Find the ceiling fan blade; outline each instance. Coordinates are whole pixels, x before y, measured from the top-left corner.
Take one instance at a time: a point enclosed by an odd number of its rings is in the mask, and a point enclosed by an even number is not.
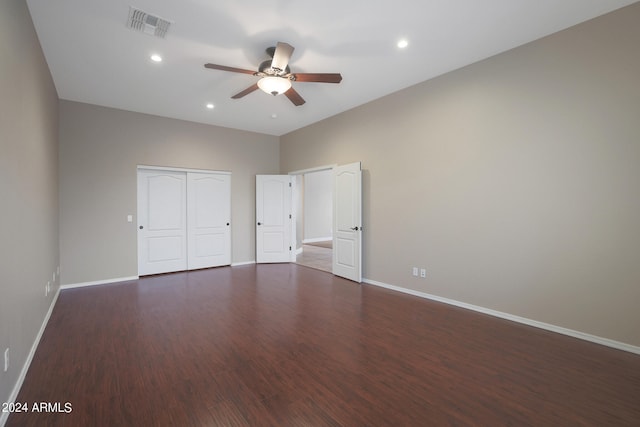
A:
[[[300,95],[292,86],[291,88],[287,90],[284,94],[294,105],[298,106],[302,105],[306,102]]]
[[[276,46],[271,65],[271,68],[277,69],[282,71],[286,70],[289,60],[294,50],[294,47],[286,43],[278,42]]]
[[[235,95],[230,98],[234,99],[239,99],[254,91],[258,89],[258,87],[257,83],[253,85]]]
[[[251,74],[251,75],[255,74],[255,71],[226,66],[208,63],[204,65],[204,67],[210,69],[214,69],[218,70],[234,72],[238,73]]]
[[[342,79],[341,74],[337,73],[295,73],[293,74],[295,81],[302,82],[310,82],[333,83],[340,83]]]

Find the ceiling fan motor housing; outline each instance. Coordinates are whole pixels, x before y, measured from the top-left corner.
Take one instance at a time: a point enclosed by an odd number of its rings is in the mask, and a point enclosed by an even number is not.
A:
[[[271,68],[272,60],[265,60],[260,64],[258,68],[258,72],[266,75],[273,76],[282,76],[290,74],[290,69],[288,64],[284,71],[277,68]]]

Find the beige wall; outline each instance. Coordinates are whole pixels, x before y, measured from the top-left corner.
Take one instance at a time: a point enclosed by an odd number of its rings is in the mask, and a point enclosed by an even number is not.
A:
[[[0,1],[0,264],[0,402],[7,402],[38,333],[59,283],[53,276],[58,267],[58,245],[57,138],[58,112],[57,95],[45,61],[25,2],[21,0]],[[8,372],[3,372],[4,350],[10,347],[10,364]],[[51,294],[45,297],[45,288],[48,281],[54,281]],[[4,414],[0,413],[0,425]]]
[[[149,165],[231,171],[232,193],[232,263],[255,261],[254,228],[255,174],[277,173],[279,166],[279,142],[277,137],[211,126],[61,100],[60,113],[60,248],[62,284],[73,284],[127,277],[137,275],[136,187],[137,165]],[[126,220],[128,214],[134,215],[134,222],[129,224]]]
[[[624,9],[402,91],[281,137],[281,172],[285,172],[334,163],[363,162],[364,276],[369,279],[471,304],[634,345],[640,347],[640,161],[640,2]],[[427,279],[411,277],[412,266],[427,267]]]

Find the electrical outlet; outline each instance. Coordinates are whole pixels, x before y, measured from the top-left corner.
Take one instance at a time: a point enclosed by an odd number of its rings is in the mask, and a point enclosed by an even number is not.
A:
[[[412,272],[413,276],[417,277],[418,275],[418,269],[417,267],[413,267]]]
[[[422,268],[420,271],[420,277],[422,278],[426,278],[426,269]]]
[[[6,349],[4,353],[4,372],[7,372],[9,367],[9,348],[6,348]]]

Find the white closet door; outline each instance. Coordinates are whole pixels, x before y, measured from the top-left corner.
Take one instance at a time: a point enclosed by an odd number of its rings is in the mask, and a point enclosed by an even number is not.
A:
[[[187,257],[186,174],[178,172],[154,170],[138,170],[138,275],[146,275],[185,270],[187,266]]]
[[[219,174],[187,172],[187,179],[188,259],[188,270],[227,265],[231,264],[230,215],[230,174]]]

